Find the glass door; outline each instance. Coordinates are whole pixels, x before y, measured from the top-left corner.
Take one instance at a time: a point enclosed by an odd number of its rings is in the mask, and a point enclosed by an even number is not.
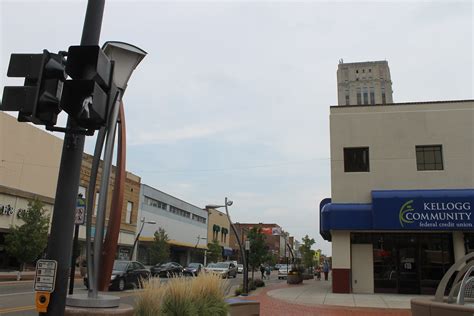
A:
[[[420,294],[419,269],[419,262],[418,257],[419,253],[417,245],[416,238],[412,237],[408,237],[407,240],[402,239],[400,246],[398,250],[398,267],[399,271],[398,286],[398,292],[402,294]]]

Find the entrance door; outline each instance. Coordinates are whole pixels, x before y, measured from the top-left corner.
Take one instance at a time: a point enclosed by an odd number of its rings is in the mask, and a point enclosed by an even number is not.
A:
[[[419,272],[418,271],[419,267],[418,256],[418,250],[415,243],[412,245],[405,245],[400,248],[398,252],[399,283],[398,285],[399,293],[404,294],[419,294],[420,292]]]

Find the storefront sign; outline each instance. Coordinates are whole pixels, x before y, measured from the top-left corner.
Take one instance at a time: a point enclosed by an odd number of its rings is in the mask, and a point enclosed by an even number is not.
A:
[[[439,197],[433,194],[421,195],[416,196],[417,191],[413,191],[412,197],[407,192],[403,192],[405,196],[390,196],[386,193],[382,194],[373,193],[373,226],[377,229],[395,229],[418,230],[461,230],[465,229],[470,230],[474,228],[474,216],[473,212],[474,202],[474,195],[464,194],[444,194],[440,191]],[[454,193],[447,190],[445,191],[448,193]],[[469,190],[464,190],[468,193]]]
[[[9,204],[5,205],[0,205],[0,217],[1,215],[6,216],[13,216],[14,212],[15,214],[15,209]],[[17,214],[17,216],[23,212],[26,212],[26,210],[20,208],[16,210]]]

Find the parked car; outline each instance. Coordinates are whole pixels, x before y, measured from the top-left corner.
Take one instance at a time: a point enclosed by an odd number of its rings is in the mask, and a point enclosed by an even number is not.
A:
[[[146,269],[144,265],[139,262],[133,261],[119,260],[115,260],[114,263],[111,278],[109,285],[109,290],[117,290],[122,291],[128,288],[137,288],[141,287],[142,280],[146,280],[150,278],[151,273],[150,270]],[[87,274],[84,278],[84,285],[88,288],[88,279]]]
[[[186,275],[196,276],[200,274],[203,268],[203,264],[199,263],[191,263],[183,270],[183,274]]]
[[[237,264],[237,272],[239,273],[243,273],[243,268],[244,268],[243,264]]]
[[[157,277],[166,277],[181,276],[183,273],[183,268],[179,263],[173,262],[167,262],[169,263],[158,264],[154,266],[150,269],[151,271],[152,276]]]
[[[232,262],[220,262],[218,263],[212,263],[208,265],[205,269],[206,272],[210,272],[219,274],[224,278],[236,277],[237,275],[237,269],[236,265]]]
[[[283,264],[281,264],[278,271],[278,279],[286,279],[288,274],[289,269],[290,271],[290,266]]]

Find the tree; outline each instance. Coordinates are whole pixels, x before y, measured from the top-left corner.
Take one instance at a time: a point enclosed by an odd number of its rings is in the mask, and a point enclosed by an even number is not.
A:
[[[262,232],[261,226],[257,227],[253,227],[248,233],[247,237],[250,243],[250,248],[248,262],[252,269],[252,279],[254,279],[254,272],[255,268],[259,267],[268,257],[268,248],[265,243],[266,236]]]
[[[154,236],[154,240],[149,250],[150,256],[150,260],[153,265],[158,263],[162,263],[168,261],[170,254],[170,247],[168,243],[169,239],[168,236],[163,228],[159,228],[159,230],[155,231]]]
[[[20,226],[11,226],[10,233],[5,236],[6,251],[12,256],[17,258],[17,259],[21,264],[21,270],[23,271],[27,263],[33,263],[45,249],[47,245],[48,238],[49,216],[45,214],[47,212],[43,208],[44,204],[40,201],[36,199],[29,202],[27,210],[18,213],[18,217],[24,224]]]
[[[212,242],[208,244],[207,258],[208,262],[218,262],[222,260],[222,249],[217,240],[213,240]]]
[[[309,236],[307,235],[301,239],[303,244],[300,247],[300,251],[302,255],[302,261],[306,268],[312,268],[314,265],[314,259],[315,251],[311,249],[312,245],[316,243],[315,242],[314,238],[309,238]]]

